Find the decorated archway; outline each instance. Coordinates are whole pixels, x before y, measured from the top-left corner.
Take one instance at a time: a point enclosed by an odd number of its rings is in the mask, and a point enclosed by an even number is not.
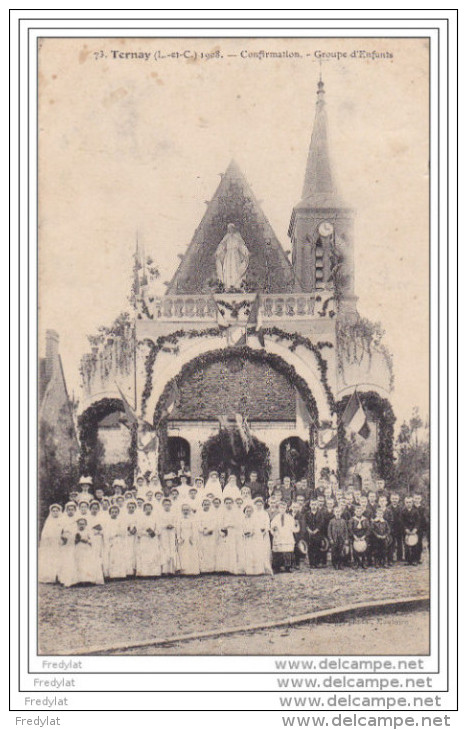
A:
[[[115,463],[104,467],[100,459],[98,434],[99,424],[107,417],[115,413],[124,413],[124,406],[122,400],[117,398],[102,398],[91,405],[79,416],[78,421],[80,448],[80,455],[79,466],[81,475],[91,475],[96,483],[109,483],[115,478],[124,478],[128,484],[132,484],[137,462],[137,433],[135,425],[129,426],[131,434],[131,440],[127,459],[123,459]]]
[[[199,358],[210,357],[212,352],[239,352],[258,353],[259,357],[272,356],[291,368],[295,376],[303,382],[313,394],[313,398],[320,420],[332,421],[335,408],[334,397],[327,377],[328,363],[322,354],[323,347],[330,349],[330,358],[334,357],[333,347],[332,343],[325,341],[314,344],[306,338],[293,335],[278,328],[274,327],[264,329],[264,345],[254,336],[248,336],[248,346],[240,347],[233,347],[227,344],[226,338],[217,327],[206,330],[181,330],[153,339],[146,337],[140,342],[146,346],[140,350],[140,368],[145,374],[140,399],[140,410],[142,417],[151,421],[151,415],[155,413],[168,383],[179,377],[182,369],[192,361],[196,362]]]
[[[202,354],[185,363],[176,375],[167,382],[163,391],[158,400],[153,415],[153,423],[158,435],[159,449],[159,473],[164,474],[170,467],[170,456],[168,446],[168,424],[169,406],[180,387],[184,378],[195,372],[201,367],[219,361],[230,361],[238,358],[255,362],[266,363],[272,368],[283,375],[295,388],[299,394],[307,410],[309,423],[308,427],[309,443],[315,444],[314,434],[318,424],[318,407],[314,396],[306,380],[296,372],[294,367],[277,354],[245,346],[216,349]],[[314,485],[315,470],[314,457],[314,449],[310,448],[308,452],[308,457],[305,475],[311,487]],[[236,461],[235,456],[231,454],[228,459]],[[261,468],[257,465],[251,465],[250,468]],[[227,441],[226,450],[230,452]],[[244,454],[243,459],[249,458]],[[268,470],[264,465],[264,472]]]

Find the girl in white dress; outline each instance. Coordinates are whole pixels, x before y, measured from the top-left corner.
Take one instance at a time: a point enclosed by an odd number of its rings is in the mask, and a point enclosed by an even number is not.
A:
[[[242,542],[243,552],[242,568],[246,575],[257,575],[261,573],[260,564],[260,557],[257,550],[258,544],[256,538],[257,528],[257,524],[253,516],[253,507],[251,503],[247,503],[244,508],[243,512],[242,529]]]
[[[76,532],[77,506],[75,502],[68,502],[65,506],[62,523],[61,543],[61,547],[60,551],[61,555],[60,566],[58,579],[66,588],[73,584],[74,576],[74,539]]]
[[[224,570],[223,565],[223,536],[221,532],[223,513],[223,507],[221,499],[219,496],[213,496],[211,503],[211,509],[215,538],[215,572],[221,572]]]
[[[188,497],[187,501],[191,508],[193,513],[196,514],[200,507],[200,497],[198,494],[197,488],[194,486],[190,486],[188,493]]]
[[[85,517],[79,517],[77,521],[77,529],[74,540],[75,547],[74,550],[75,554],[74,558],[75,566],[73,584],[87,583],[100,584],[104,584],[104,578],[102,566],[102,561],[98,559],[96,550],[93,544],[93,535],[89,528]]]
[[[189,503],[185,502],[181,507],[181,511],[176,530],[178,552],[180,563],[180,572],[184,575],[199,575],[200,571],[198,549],[198,536],[196,518]]]
[[[212,512],[211,501],[205,497],[202,502],[197,521],[199,540],[199,551],[200,573],[211,573],[215,571],[216,567],[217,520],[216,515]]]
[[[226,498],[228,497],[234,500],[241,496],[240,491],[237,484],[237,480],[236,476],[232,474],[229,478],[225,486],[223,491],[223,495],[224,503]]]
[[[61,565],[62,553],[62,545],[61,536],[63,523],[62,508],[59,504],[52,504],[49,508],[49,514],[44,524],[42,531],[39,545],[38,562],[38,580],[42,583],[55,583],[59,577]]]
[[[103,570],[103,561],[104,547],[103,543],[104,521],[103,514],[98,501],[94,500],[89,504],[88,527],[91,531],[94,559],[99,563],[100,563]]]
[[[241,544],[242,537],[241,530],[241,516],[231,497],[224,498],[224,508],[220,525],[221,542],[220,543],[220,570],[234,574],[238,574],[242,571],[239,562],[239,548]]]
[[[160,544],[160,532],[156,522],[152,503],[146,502],[143,507],[143,511],[138,520],[138,527],[136,541],[136,575],[150,577],[161,575],[161,568],[162,566]]]
[[[126,528],[125,552],[126,568],[126,575],[129,577],[134,577],[136,570],[136,539],[137,527],[139,515],[139,510],[137,513],[137,504],[135,500],[129,499],[126,503],[126,512],[122,515]]]
[[[120,509],[117,504],[113,504],[110,508],[109,513],[109,518],[105,525],[104,536],[104,572],[107,578],[126,578],[127,573],[126,552],[126,539],[127,535],[125,522],[120,516]]]
[[[160,515],[160,534],[161,562],[162,574],[169,575],[174,575],[179,568],[179,560],[176,541],[176,526],[177,518],[173,511],[172,503],[169,498],[162,499],[162,511]]]
[[[209,476],[206,482],[204,487],[206,495],[212,494],[214,497],[218,497],[222,499],[222,487],[219,479],[219,475],[217,471],[214,470],[209,473]]]

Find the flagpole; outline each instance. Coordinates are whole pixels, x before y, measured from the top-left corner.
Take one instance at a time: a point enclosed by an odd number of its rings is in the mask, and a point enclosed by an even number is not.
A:
[[[135,412],[137,412],[137,364],[136,347],[137,343],[136,334],[136,320],[135,318],[133,331],[134,347],[133,360],[134,358],[134,392]]]

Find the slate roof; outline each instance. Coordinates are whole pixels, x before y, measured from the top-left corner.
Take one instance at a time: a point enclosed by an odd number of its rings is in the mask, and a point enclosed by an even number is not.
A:
[[[232,161],[223,175],[220,183],[204,215],[172,280],[167,287],[167,295],[201,293],[210,291],[210,282],[216,280],[215,252],[226,232],[228,223],[234,223],[242,236],[250,252],[250,259],[246,277],[246,282],[250,291],[278,292],[297,291],[292,266],[244,176],[236,163]]]

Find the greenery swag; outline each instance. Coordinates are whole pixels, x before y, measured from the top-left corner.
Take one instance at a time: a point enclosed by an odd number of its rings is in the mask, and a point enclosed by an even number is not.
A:
[[[152,391],[153,373],[154,366],[158,353],[162,350],[178,354],[177,343],[184,338],[190,339],[204,337],[221,336],[221,331],[217,326],[203,330],[178,330],[172,333],[158,337],[156,342],[147,338],[143,341],[149,348],[145,363],[145,371],[146,377],[141,399],[142,416],[146,415],[146,407]],[[336,409],[333,395],[327,380],[327,363],[320,351],[326,347],[333,348],[332,343],[326,341],[314,344],[307,338],[296,333],[290,333],[275,327],[262,329],[263,334],[274,337],[278,340],[286,340],[290,343],[289,348],[292,353],[301,345],[314,354],[319,370],[321,382],[325,390],[329,406],[332,412]],[[237,348],[227,348],[224,353],[231,353]],[[199,362],[203,356],[199,356],[195,361]],[[265,351],[248,350],[252,352],[263,352]],[[173,349],[168,348],[167,345],[171,345]]]

